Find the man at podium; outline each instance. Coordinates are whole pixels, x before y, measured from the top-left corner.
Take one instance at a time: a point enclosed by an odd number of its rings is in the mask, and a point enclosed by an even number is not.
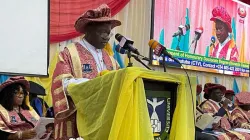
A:
[[[229,33],[232,33],[231,21],[231,17],[224,7],[220,6],[214,8],[212,12],[213,17],[210,20],[215,22],[216,34],[217,38],[219,42],[215,47],[212,52],[212,57],[228,60],[233,61],[238,61],[238,57],[239,57],[238,51],[234,41],[230,38]]]
[[[121,25],[121,22],[117,20],[111,18],[111,12],[108,6],[104,4],[96,9],[90,10],[87,11],[78,18],[75,23],[75,30],[85,35],[84,36],[81,41],[73,43],[67,46],[59,55],[59,61],[56,66],[53,76],[52,89],[52,96],[55,115],[55,140],[63,140],[71,138],[78,138],[78,133],[76,123],[76,109],[74,104],[71,98],[67,93],[66,89],[69,83],[80,83],[88,80],[97,77],[99,73],[105,70],[114,70],[118,68],[118,66],[112,55],[110,45],[109,47],[108,42],[112,34],[111,31],[114,27]]]

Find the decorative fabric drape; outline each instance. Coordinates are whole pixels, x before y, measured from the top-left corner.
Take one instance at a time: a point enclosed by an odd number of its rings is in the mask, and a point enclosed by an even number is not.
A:
[[[0,84],[6,81],[9,77],[8,75],[0,75]]]
[[[50,3],[50,43],[54,43],[63,41],[71,39],[80,35],[79,33],[75,31],[74,27],[74,23],[79,16],[86,11],[90,9],[96,8],[100,5],[104,3],[108,4],[111,9],[112,13],[112,17],[113,16],[119,12],[130,0],[73,0],[75,1],[69,0],[51,0]]]
[[[153,138],[151,126],[147,108],[143,79],[147,79],[167,82],[178,83],[177,96],[177,102],[171,126],[170,140],[190,140],[194,139],[194,134],[193,109],[195,106],[192,102],[192,97],[195,101],[195,93],[191,97],[190,90],[191,92],[186,76],[146,70],[141,68],[127,68],[121,70],[109,72],[109,73],[87,82],[79,84],[70,84],[67,89],[75,104],[77,109],[77,125],[80,136],[87,140],[101,139],[110,140],[152,140]],[[195,92],[196,82],[195,77],[190,77],[190,81],[192,85],[192,91]]]

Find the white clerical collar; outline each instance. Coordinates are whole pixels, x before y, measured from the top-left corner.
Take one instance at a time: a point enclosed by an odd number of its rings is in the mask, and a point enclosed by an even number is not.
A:
[[[85,39],[83,38],[81,42],[80,40],[80,44],[90,52],[94,58],[94,59],[96,63],[98,73],[99,72],[100,72],[107,69],[103,59],[102,51],[101,49],[97,49],[92,45]]]
[[[218,43],[221,45],[219,46],[224,46],[231,40],[230,37],[231,36],[228,36],[223,43]]]
[[[221,107],[218,102],[215,101],[211,99],[208,100],[210,101],[217,105],[219,109]]]
[[[84,38],[82,40],[83,43],[80,44],[83,45],[84,47],[88,47],[86,48],[92,51],[102,52],[101,51],[101,49],[97,49],[92,45]]]

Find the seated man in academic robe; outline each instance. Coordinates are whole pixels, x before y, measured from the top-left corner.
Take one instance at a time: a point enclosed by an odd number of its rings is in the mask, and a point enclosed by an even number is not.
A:
[[[213,136],[208,134],[202,133],[202,130],[200,128],[196,127],[195,126],[195,131],[196,135],[195,133],[196,137],[196,140],[217,140],[217,138]],[[202,85],[198,84],[200,85],[197,85],[196,90],[196,94],[197,98],[196,103],[196,112],[198,112],[203,113],[199,107],[198,105],[199,105],[200,98],[200,94],[202,91]]]
[[[235,104],[237,105],[233,111],[232,110],[231,117],[231,122],[232,122],[234,127],[237,128],[237,127],[239,128],[250,129],[250,95],[249,97],[250,93],[248,92],[241,92],[235,96]]]

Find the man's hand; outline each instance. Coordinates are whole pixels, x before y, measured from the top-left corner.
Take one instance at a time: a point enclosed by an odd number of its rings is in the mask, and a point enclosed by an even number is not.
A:
[[[225,98],[224,98],[223,103],[223,108],[226,109],[227,109],[229,104],[231,104],[231,101],[229,99]]]

